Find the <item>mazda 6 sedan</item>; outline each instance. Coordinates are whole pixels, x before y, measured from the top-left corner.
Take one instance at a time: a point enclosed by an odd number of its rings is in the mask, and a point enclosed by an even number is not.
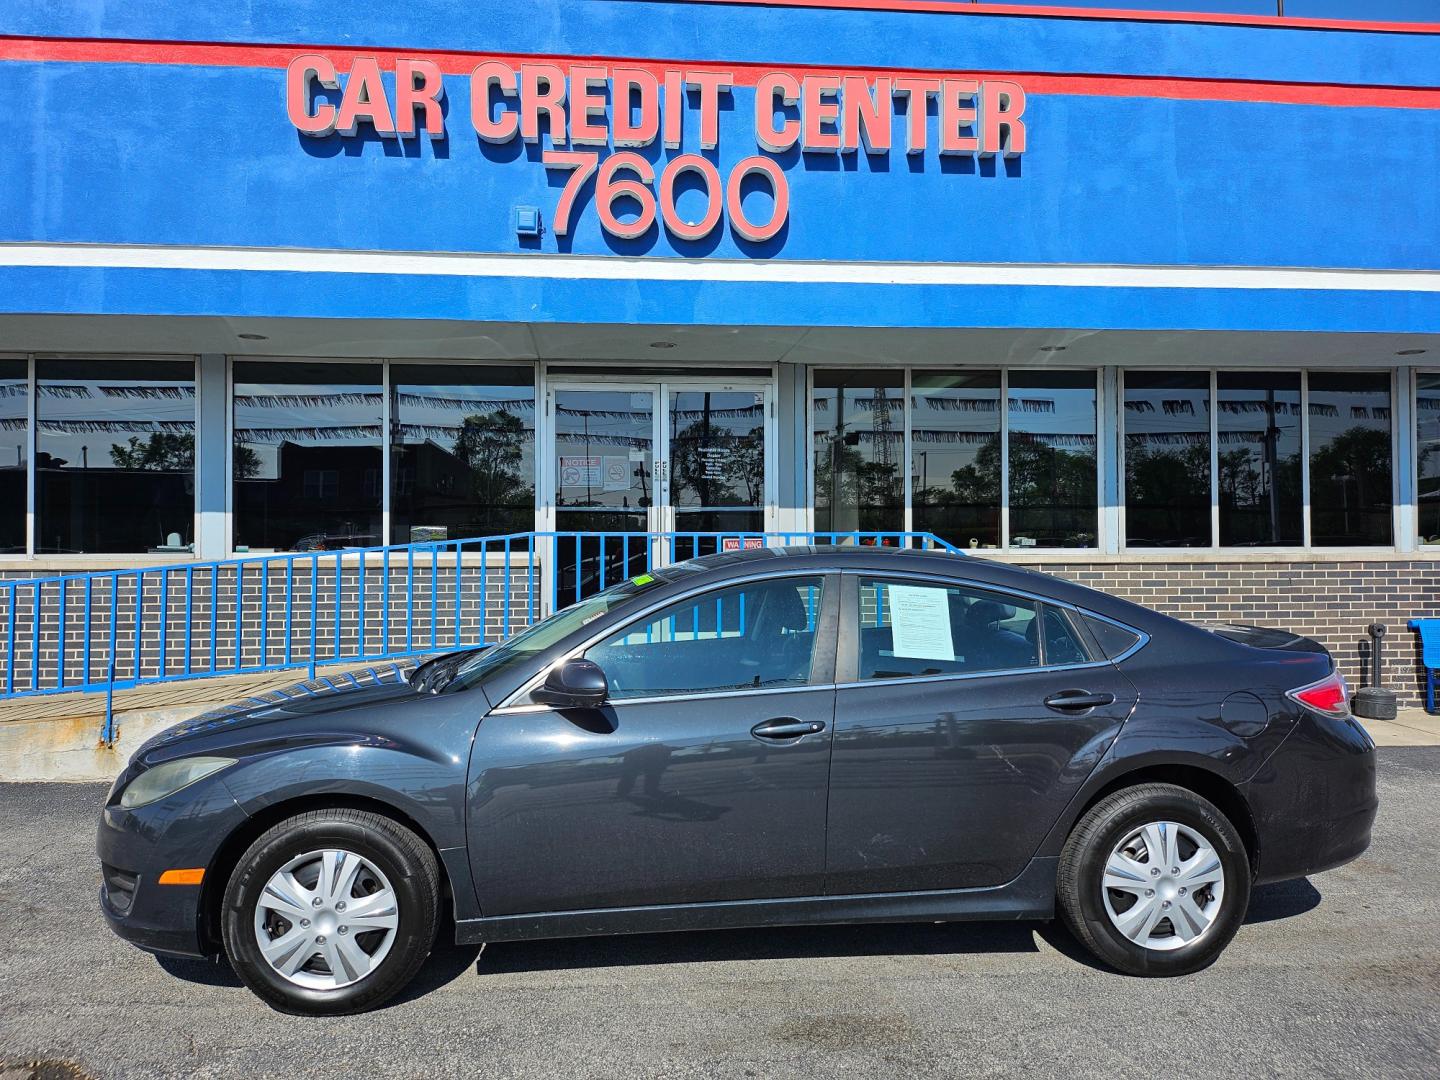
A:
[[[224,956],[254,993],[280,1009],[316,1013],[354,1012],[380,1004],[415,976],[443,927],[461,943],[695,929],[871,922],[1060,919],[1103,964],[1132,975],[1182,975],[1211,963],[1242,925],[1253,884],[1315,874],[1366,850],[1377,806],[1373,742],[1349,713],[1347,689],[1325,648],[1301,636],[1253,627],[1191,624],[1059,579],[973,557],[868,548],[816,547],[723,553],[640,575],[564,609],[495,647],[443,655],[413,668],[299,686],[181,724],[143,744],[112,788],[99,824],[103,911],[117,934],[154,953]]]

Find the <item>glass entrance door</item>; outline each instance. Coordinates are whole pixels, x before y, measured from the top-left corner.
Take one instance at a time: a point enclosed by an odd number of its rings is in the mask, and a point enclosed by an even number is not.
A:
[[[651,384],[557,386],[551,393],[550,412],[553,443],[553,503],[555,532],[577,536],[557,539],[557,606],[565,606],[623,579],[644,572],[648,564],[649,535],[659,530],[654,451],[659,442],[658,387]]]
[[[664,531],[677,534],[669,553],[680,558],[696,557],[728,547],[744,547],[747,538],[723,534],[764,533],[768,506],[767,431],[768,394],[765,389],[667,385],[666,517]],[[760,544],[759,538],[749,538],[749,544]]]
[[[766,532],[774,507],[770,383],[762,380],[736,382],[679,378],[665,381],[556,381],[549,388],[551,527],[557,533],[554,588],[554,605],[564,606],[652,566],[759,543],[758,537],[739,536]]]

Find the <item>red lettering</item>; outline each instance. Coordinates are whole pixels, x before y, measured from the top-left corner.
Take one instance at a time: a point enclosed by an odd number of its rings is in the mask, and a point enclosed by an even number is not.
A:
[[[614,73],[612,95],[612,126],[613,142],[616,147],[636,147],[652,144],[659,133],[660,121],[659,98],[659,85],[654,75],[642,69],[616,69]],[[635,119],[636,99],[638,95],[639,119]]]
[[[977,114],[976,97],[980,85],[974,80],[945,79],[943,84],[941,98],[940,129],[940,153],[945,154],[972,154],[980,147],[975,132]]]
[[[575,66],[570,69],[571,95],[570,139],[575,145],[607,145],[608,134],[605,122],[605,102],[603,94],[607,73],[605,67],[591,66]]]
[[[540,142],[540,114],[545,114],[549,136],[553,145],[564,145],[566,141],[566,120],[565,107],[566,93],[564,73],[557,66],[545,64],[523,64],[520,69],[521,95],[521,137],[528,142]]]
[[[843,81],[841,136],[841,151],[853,151],[863,144],[866,153],[888,153],[892,145],[891,116],[890,110],[892,97],[891,81],[888,77],[876,78],[873,95],[866,79],[858,76],[846,76]]]
[[[755,108],[755,128],[757,141],[765,149],[773,153],[779,153],[789,150],[799,140],[801,125],[799,120],[787,119],[776,127],[775,116],[778,105],[795,105],[800,96],[801,88],[796,79],[787,73],[770,73],[760,77],[756,85]]]
[[[714,149],[718,144],[718,124],[719,94],[730,90],[733,85],[733,76],[728,73],[702,72],[686,72],[685,77],[686,87],[698,91],[700,100],[700,140],[702,149]]]
[[[519,114],[513,110],[504,110],[496,119],[491,110],[491,88],[497,88],[502,96],[514,99],[517,95],[517,79],[515,71],[508,65],[494,60],[477,65],[471,76],[471,111],[472,123],[481,140],[492,143],[503,143],[515,138],[519,124]]]
[[[940,92],[940,81],[935,79],[907,78],[896,78],[894,82],[894,94],[907,98],[907,154],[923,153],[927,144],[927,127],[928,99]]]
[[[287,113],[291,122],[301,133],[316,137],[327,136],[335,130],[337,115],[336,106],[322,103],[312,105],[311,82],[327,89],[339,89],[339,82],[335,67],[328,59],[319,55],[309,54],[297,57],[287,67],[286,88]]]
[[[397,133],[377,59],[368,57],[357,57],[353,62],[344,90],[335,129],[343,135],[355,135],[361,121],[369,122],[382,137],[394,137]]]
[[[803,82],[802,95],[802,150],[807,152],[818,151],[832,152],[839,150],[841,141],[838,128],[840,109],[838,98],[841,80],[838,76],[807,76]]]
[[[1026,94],[1019,84],[1007,81],[986,81],[981,87],[981,154],[988,156],[998,152],[1007,157],[1017,156],[1026,150],[1026,126],[1021,120],[1026,104]]]
[[[680,148],[682,141],[684,98],[684,84],[682,72],[675,70],[666,70],[664,74],[664,113],[663,120],[664,132],[663,141],[666,148],[673,149]]]
[[[427,60],[398,59],[396,65],[396,120],[398,132],[402,137],[416,135],[415,110],[422,107],[424,111],[424,129],[433,138],[444,138],[445,134],[443,114],[440,102],[444,94],[443,77],[438,64]]]

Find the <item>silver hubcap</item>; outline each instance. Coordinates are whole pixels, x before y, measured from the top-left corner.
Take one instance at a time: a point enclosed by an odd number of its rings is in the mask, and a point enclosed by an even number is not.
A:
[[[290,982],[309,989],[334,990],[356,983],[381,964],[394,942],[399,924],[398,899],[389,881],[376,865],[356,854],[342,849],[307,852],[290,860],[272,875],[261,894],[254,913],[254,931],[260,951],[272,968]]]
[[[1152,822],[1131,832],[1109,854],[1101,886],[1106,910],[1114,926],[1131,941],[1149,950],[1168,951],[1188,945],[1208,932],[1220,911],[1224,890],[1224,871],[1215,847],[1193,828],[1173,822]]]

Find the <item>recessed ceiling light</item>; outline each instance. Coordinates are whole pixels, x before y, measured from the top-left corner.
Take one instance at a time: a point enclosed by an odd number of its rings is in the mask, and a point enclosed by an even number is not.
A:
[[[1404,350],[1401,350],[1396,353],[1397,356],[1411,356],[1424,354],[1427,350],[1422,349],[1408,349]]]
[[[237,337],[244,340],[254,340],[252,341],[268,340],[267,336],[265,335],[254,333],[239,333]]]
[[[675,343],[668,341],[658,341],[650,343],[649,347],[653,349],[669,349],[675,347]]]
[[[1039,347],[1038,351],[1043,352],[1057,352],[1066,350],[1067,346],[1061,345],[1049,345]]]

